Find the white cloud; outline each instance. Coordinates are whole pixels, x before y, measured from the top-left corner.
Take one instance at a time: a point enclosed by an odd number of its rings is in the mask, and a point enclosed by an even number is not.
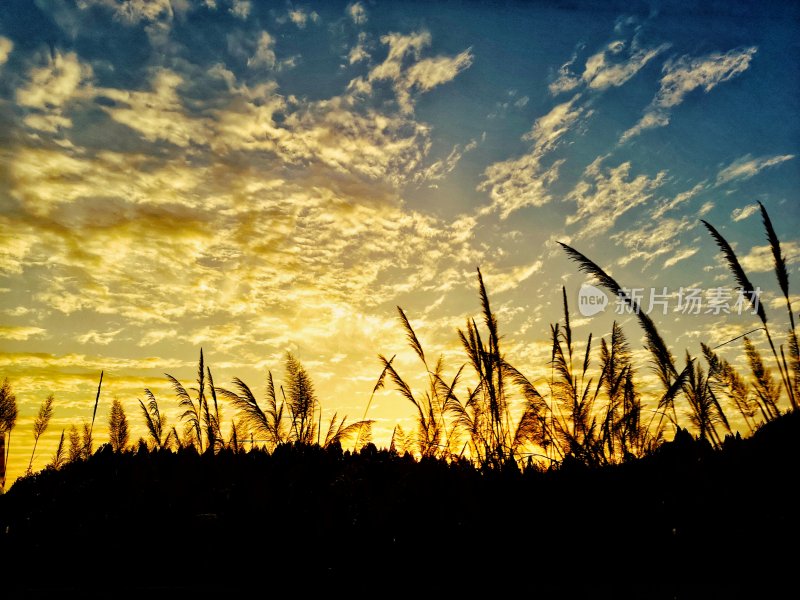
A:
[[[441,84],[451,81],[463,70],[469,67],[472,63],[473,57],[469,49],[453,57],[440,56],[421,60],[412,65],[406,72],[406,84],[410,87],[414,86],[423,91],[427,91]]]
[[[679,235],[684,232],[696,227],[687,217],[683,217],[679,220],[674,218],[647,219],[638,226],[615,233],[610,236],[615,243],[623,247],[628,251],[616,263],[623,266],[637,260],[643,260],[645,264],[649,264],[655,259],[676,250],[679,244]]]
[[[693,198],[707,188],[707,182],[704,181],[697,184],[690,189],[678,194],[673,198],[661,204],[653,211],[652,216],[653,219],[659,219],[666,213],[675,209]]]
[[[423,172],[430,143],[430,127],[396,111],[367,108],[349,94],[303,103],[279,96],[274,81],[249,87],[220,65],[202,73],[224,89],[226,102],[185,106],[184,92],[205,82],[167,69],[153,70],[149,88],[133,91],[105,88],[93,92],[114,102],[100,105],[111,117],[150,141],[168,140],[182,148],[150,157],[146,153],[19,148],[9,160],[9,192],[35,220],[29,226],[0,227],[0,234],[15,231],[9,243],[0,243],[0,267],[8,262],[8,272],[23,274],[46,263],[49,275],[33,293],[33,302],[57,312],[91,311],[101,318],[113,315],[131,323],[142,343],[177,343],[168,335],[182,319],[216,319],[236,314],[243,338],[253,339],[253,320],[269,306],[277,320],[257,338],[274,350],[294,339],[329,339],[331,328],[302,322],[290,309],[300,305],[331,317],[345,330],[353,317],[402,292],[442,284],[441,267],[479,263],[471,235],[475,222],[463,218],[453,224],[404,208],[395,187]],[[433,162],[432,178],[448,171],[477,143],[470,143]],[[441,76],[422,70],[414,76],[415,86],[435,85]],[[190,158],[210,150],[214,160],[197,169]],[[105,328],[82,333],[87,341],[102,342]],[[285,114],[279,124],[272,118],[278,108]],[[206,323],[191,323],[192,331],[203,331]],[[271,161],[263,162],[262,150],[271,150]]]
[[[8,340],[21,341],[27,340],[31,337],[36,337],[41,336],[46,333],[45,329],[39,327],[25,326],[0,326],[0,337]]]
[[[547,86],[551,94],[556,95],[576,89],[583,84],[589,88],[601,91],[611,87],[619,87],[628,81],[656,56],[669,48],[670,44],[663,44],[654,48],[640,48],[634,37],[634,41],[627,43],[621,40],[613,40],[601,50],[587,58],[582,75],[577,73],[573,69],[578,58],[577,50],[570,59],[559,68],[559,77]]]
[[[696,254],[699,250],[699,248],[686,248],[676,253],[671,257],[665,261],[664,268],[668,268],[673,266],[679,262],[688,258]]]
[[[232,4],[230,10],[231,14],[245,21],[249,16],[252,8],[250,0],[232,0]]]
[[[46,66],[31,69],[28,75],[28,83],[24,86],[17,89],[16,95],[17,103],[27,108],[31,108],[47,111],[54,108],[58,109],[77,96],[81,83],[92,78],[92,68],[78,60],[78,55],[73,52],[62,54],[57,50]]]
[[[518,285],[529,278],[534,274],[541,271],[543,264],[543,260],[537,260],[529,264],[517,266],[507,270],[493,269],[485,274],[485,279],[487,287],[493,293],[500,293],[511,290],[516,289]]]
[[[118,4],[115,10],[115,16],[122,21],[129,24],[137,24],[142,21],[151,22],[162,20],[171,20],[173,17],[173,7],[170,0],[127,0]]]
[[[414,181],[419,183],[424,182],[431,182],[442,179],[448,174],[454,170],[464,153],[474,150],[478,145],[477,140],[472,140],[463,147],[457,144],[453,148],[447,157],[439,159],[428,167],[414,174]]]
[[[431,44],[431,34],[425,30],[407,35],[396,33],[390,33],[381,37],[380,41],[389,47],[388,55],[384,62],[373,69],[369,76],[370,80],[379,80],[386,79],[393,80],[400,79],[402,72],[402,64],[405,57],[409,55],[418,60],[423,49]]]
[[[550,186],[558,179],[559,169],[565,163],[563,159],[555,161],[548,167],[542,166],[541,155],[534,151],[517,158],[492,164],[484,171],[484,180],[477,188],[483,192],[488,190],[492,203],[482,211],[482,215],[494,210],[498,210],[502,219],[506,219],[512,213],[519,209],[530,206],[542,206],[550,202],[552,198],[549,191]]]
[[[414,78],[409,78],[402,68],[402,59],[410,51],[418,60],[419,56],[419,47],[429,44],[429,37],[425,33],[411,36],[402,36],[394,34],[382,37],[381,41],[390,45],[390,50],[387,59],[380,65],[371,70],[367,80],[357,78],[350,82],[349,89],[355,92],[367,95],[372,93],[373,89],[372,82],[387,80],[391,81],[395,92],[397,102],[403,112],[408,113],[413,112],[413,103],[411,92],[416,80],[421,77],[420,83],[423,82],[425,73],[416,69]],[[359,60],[366,57],[357,54],[352,57]]]
[[[756,46],[739,50],[732,50],[726,53],[714,53],[698,58],[682,57],[665,65],[661,85],[656,102],[657,106],[667,108],[673,107],[681,103],[686,95],[696,89],[701,88],[704,92],[708,92],[719,84],[729,80],[747,70],[753,57],[757,50]]]
[[[709,213],[713,209],[715,205],[713,201],[706,201],[698,210],[697,215],[701,217]]]
[[[77,337],[77,341],[82,344],[93,343],[100,345],[109,345],[123,329],[118,329],[116,330],[103,332],[95,330],[91,330]]]
[[[168,330],[150,330],[139,340],[138,345],[141,347],[149,346],[166,339],[172,339],[178,336],[178,332],[174,329],[170,329]],[[196,341],[192,340],[193,344]]]
[[[742,49],[736,49],[723,53],[716,52],[700,57],[683,56],[667,62],[662,69],[663,74],[660,83],[660,88],[639,122],[622,135],[620,142],[624,142],[648,129],[665,126],[669,123],[670,110],[681,103],[686,95],[697,89],[701,89],[707,93],[719,84],[729,80],[747,70],[757,50],[756,46]]]
[[[61,127],[68,128],[72,126],[72,121],[63,114],[67,104],[82,97],[90,97],[85,85],[93,76],[92,66],[82,63],[74,52],[63,54],[56,51],[46,66],[33,68],[29,71],[26,84],[16,90],[16,100],[19,105],[34,111],[26,116],[25,123],[29,126],[42,131],[55,132]]]
[[[491,205],[482,211],[499,210],[501,218],[505,219],[514,211],[527,206],[541,206],[548,203],[551,199],[548,189],[557,179],[559,170],[564,160],[557,160],[546,166],[544,159],[547,154],[556,147],[563,136],[578,123],[581,117],[588,118],[592,113],[585,114],[583,106],[576,106],[581,95],[577,94],[570,100],[555,106],[550,112],[536,120],[531,130],[523,136],[524,140],[533,141],[530,151],[520,157],[499,162],[489,165],[484,172],[484,179],[477,188],[481,191],[488,191],[491,199]]]
[[[413,113],[412,91],[426,92],[437,86],[450,81],[472,64],[473,57],[470,48],[453,57],[443,56],[421,59],[421,51],[431,44],[431,34],[425,30],[407,35],[391,33],[381,37],[381,42],[389,47],[389,52],[384,62],[372,69],[367,77],[369,82],[387,80],[392,82],[398,104],[404,113]],[[409,57],[414,61],[407,67],[403,66]]]
[[[354,2],[347,7],[346,11],[352,20],[356,25],[364,25],[367,21],[367,15],[366,10],[364,6],[361,2]]]
[[[287,16],[289,20],[299,28],[304,29],[309,21],[316,23],[319,21],[319,15],[314,11],[309,12],[302,8],[293,8],[288,11]]]
[[[288,11],[289,20],[293,23],[299,28],[305,28],[308,20],[308,14],[302,9],[293,9]]]
[[[662,185],[666,177],[666,172],[662,171],[652,178],[645,175],[631,176],[631,162],[625,162],[616,167],[601,169],[601,160],[596,160],[585,170],[583,180],[577,184],[566,199],[577,202],[577,211],[566,218],[566,225],[581,223],[581,235],[590,235],[611,228],[619,217],[633,208],[651,200],[655,191]]]
[[[367,34],[364,32],[359,32],[358,41],[356,45],[352,47],[348,54],[348,61],[351,65],[364,60],[368,60],[370,56],[366,49]]]
[[[785,155],[778,155],[770,157],[763,157],[753,158],[749,155],[744,156],[734,161],[729,165],[720,171],[717,177],[716,185],[721,185],[736,180],[742,180],[751,178],[766,168],[774,166],[795,158],[795,155],[789,154]]]
[[[774,259],[770,245],[752,247],[748,254],[740,258],[740,263],[746,272],[767,272],[773,270],[774,266]],[[787,264],[795,264],[800,258],[800,244],[793,241],[781,242],[781,249],[786,259]]]
[[[76,3],[79,10],[84,10],[94,6],[112,11],[114,19],[128,26],[142,26],[154,48],[165,48],[169,42],[169,37],[176,14],[183,15],[196,7],[187,0],[82,0]],[[80,26],[78,21],[68,10],[56,9],[54,17],[61,27],[74,38],[77,34]]]
[[[259,36],[255,54],[247,60],[248,67],[254,68],[258,68],[262,67],[270,69],[275,67],[276,61],[276,55],[274,49],[275,39],[266,31],[262,31]]]
[[[625,44],[619,40],[611,43],[602,51],[592,56],[587,60],[582,79],[591,89],[603,90],[609,87],[619,87],[629,80],[651,60],[670,46],[669,44],[663,44],[655,48],[643,49],[631,49],[628,55],[621,60],[616,59],[624,52]]]
[[[559,68],[559,77],[549,84],[548,89],[553,96],[563,93],[571,91],[578,87],[581,82],[581,78],[572,72],[572,68],[578,57],[578,52],[576,51],[569,60]]]
[[[116,105],[103,107],[110,117],[138,132],[148,141],[163,140],[185,148],[194,143],[203,144],[209,139],[208,129],[210,124],[201,119],[194,119],[186,115],[178,89],[184,82],[183,77],[173,71],[160,68],[154,75],[151,83],[152,91],[126,91],[115,89],[107,89],[98,90],[98,94],[114,100]]]
[[[731,219],[736,222],[744,220],[748,218],[759,211],[759,208],[757,204],[751,204],[744,207],[734,209],[731,214]]]
[[[575,106],[581,95],[575,95],[571,100],[555,106],[550,112],[536,120],[532,129],[523,136],[522,140],[530,140],[534,142],[535,148],[539,151],[546,151],[574,125],[583,112],[583,107]]]
[[[0,66],[4,65],[7,61],[9,56],[13,49],[14,45],[12,41],[4,36],[0,36]]]

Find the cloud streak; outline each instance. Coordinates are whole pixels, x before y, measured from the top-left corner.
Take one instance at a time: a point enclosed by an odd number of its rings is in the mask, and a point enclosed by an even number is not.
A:
[[[12,41],[4,36],[0,36],[0,68],[7,62],[10,55],[13,49],[14,45]]]
[[[531,130],[522,136],[523,140],[533,142],[529,152],[519,157],[491,164],[485,171],[483,180],[477,189],[490,193],[491,205],[482,212],[498,211],[503,220],[515,211],[528,206],[536,207],[545,205],[551,201],[549,187],[558,177],[559,168],[565,161],[557,160],[547,164],[545,159],[569,131],[576,126],[580,119],[590,116],[579,103],[579,94],[568,101],[557,105],[546,114],[536,120]]]
[[[672,109],[681,104],[688,94],[698,89],[707,93],[717,86],[739,75],[748,69],[752,59],[757,51],[757,46],[731,50],[725,53],[716,52],[700,57],[683,56],[669,61],[663,67],[659,90],[642,117],[634,126],[623,133],[619,142],[623,143],[649,129],[666,126],[669,122]]]
[[[791,153],[786,155],[778,155],[770,157],[761,157],[757,158],[747,155],[736,160],[719,172],[716,181],[717,186],[723,185],[738,180],[744,180],[752,178],[763,170],[778,165],[795,158]]]
[[[632,162],[626,161],[616,167],[602,167],[603,159],[598,159],[585,169],[583,178],[568,196],[568,200],[573,201],[577,204],[577,211],[567,216],[566,225],[580,224],[580,236],[593,236],[605,230],[609,230],[622,215],[631,210],[650,201],[666,179],[666,171],[662,171],[650,178],[646,174],[632,175]]]

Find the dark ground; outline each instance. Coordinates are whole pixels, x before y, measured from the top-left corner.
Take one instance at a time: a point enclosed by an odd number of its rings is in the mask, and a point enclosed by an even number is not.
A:
[[[116,455],[105,446],[90,459],[20,480],[0,499],[0,597],[76,597],[264,598],[318,594],[353,597],[516,595],[527,598],[739,598],[798,597],[799,534],[797,479],[800,462],[800,415],[792,413],[762,428],[750,439],[728,441],[720,452],[683,434],[648,458],[618,466],[590,469],[575,464],[545,473],[530,470],[481,473],[467,465],[430,460],[419,462],[370,447],[356,455],[313,447],[283,446],[271,455],[263,453],[130,452]]]

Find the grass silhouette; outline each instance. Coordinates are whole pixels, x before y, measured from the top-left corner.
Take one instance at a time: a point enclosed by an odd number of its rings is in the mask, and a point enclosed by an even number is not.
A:
[[[398,306],[398,323],[423,370],[423,390],[415,390],[395,367],[395,358],[378,357],[382,369],[359,422],[325,413],[310,374],[294,354],[285,354],[283,386],[267,371],[265,399],[260,403],[247,383],[235,377],[229,389],[216,386],[201,348],[195,388],[167,374],[181,412],[177,424],[170,425],[150,389],[139,402],[147,436],[129,446],[127,418],[118,399],[110,405],[110,440],[93,453],[92,434],[104,377],[101,372],[91,421],[63,433],[50,466],[21,478],[0,499],[0,563],[12,573],[11,590],[30,596],[81,589],[78,554],[60,557],[45,579],[37,579],[34,557],[63,547],[103,546],[95,577],[118,577],[124,555],[149,566],[130,587],[140,593],[210,595],[269,590],[308,594],[341,588],[371,594],[406,581],[402,594],[498,592],[521,586],[535,594],[665,598],[750,593],[749,586],[780,589],[791,571],[792,553],[761,553],[760,548],[796,542],[800,521],[792,504],[800,428],[796,404],[800,366],[785,260],[765,208],[760,206],[778,282],[791,318],[785,346],[775,346],[765,310],[731,246],[710,223],[704,223],[763,327],[780,377],[777,381],[749,336],[743,336],[743,350],[752,375],[750,381],[705,343],[701,359],[687,354],[681,370],[656,326],[620,284],[580,251],[561,243],[569,259],[630,307],[644,333],[651,366],[661,385],[655,393],[642,390],[625,332],[617,321],[597,348],[590,333],[582,350],[574,337],[566,289],[562,288],[563,320],[550,325],[549,377],[536,379],[514,366],[504,351],[500,327],[481,270],[476,271],[480,314],[457,331],[465,362],[448,375],[444,357],[430,358],[404,310]],[[374,395],[388,384],[415,409],[415,429],[405,432],[398,425],[386,450],[373,445],[368,412]],[[0,439],[6,447],[16,420],[16,398],[7,379],[0,392]],[[34,423],[34,451],[53,414],[54,398],[50,395]],[[764,576],[742,582],[726,572],[739,562]],[[200,577],[177,575],[198,572],[197,551],[206,551],[212,571]],[[728,415],[738,413],[751,435],[745,439],[734,432]],[[222,414],[229,409],[235,415],[225,436]],[[755,510],[758,526],[732,527],[732,523],[746,523]],[[680,417],[676,406],[688,408],[688,419]]]

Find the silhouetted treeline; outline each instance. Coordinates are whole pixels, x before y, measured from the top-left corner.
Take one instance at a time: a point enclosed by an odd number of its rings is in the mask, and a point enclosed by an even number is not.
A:
[[[480,469],[468,462],[412,457],[367,445],[357,453],[343,452],[339,446],[284,444],[272,451],[197,453],[193,446],[175,451],[140,448],[120,453],[104,445],[91,458],[21,479],[0,499],[0,525],[4,587],[14,594],[45,597],[64,591],[109,598],[130,593],[179,597],[306,595],[338,589],[346,597],[471,593],[522,590],[525,597],[634,597],[639,598],[746,597],[792,583],[793,550],[799,533],[794,479],[800,451],[800,415],[794,412],[775,419],[744,440],[729,437],[718,451],[684,431],[641,460],[595,468],[567,460],[557,469],[524,468]]]

